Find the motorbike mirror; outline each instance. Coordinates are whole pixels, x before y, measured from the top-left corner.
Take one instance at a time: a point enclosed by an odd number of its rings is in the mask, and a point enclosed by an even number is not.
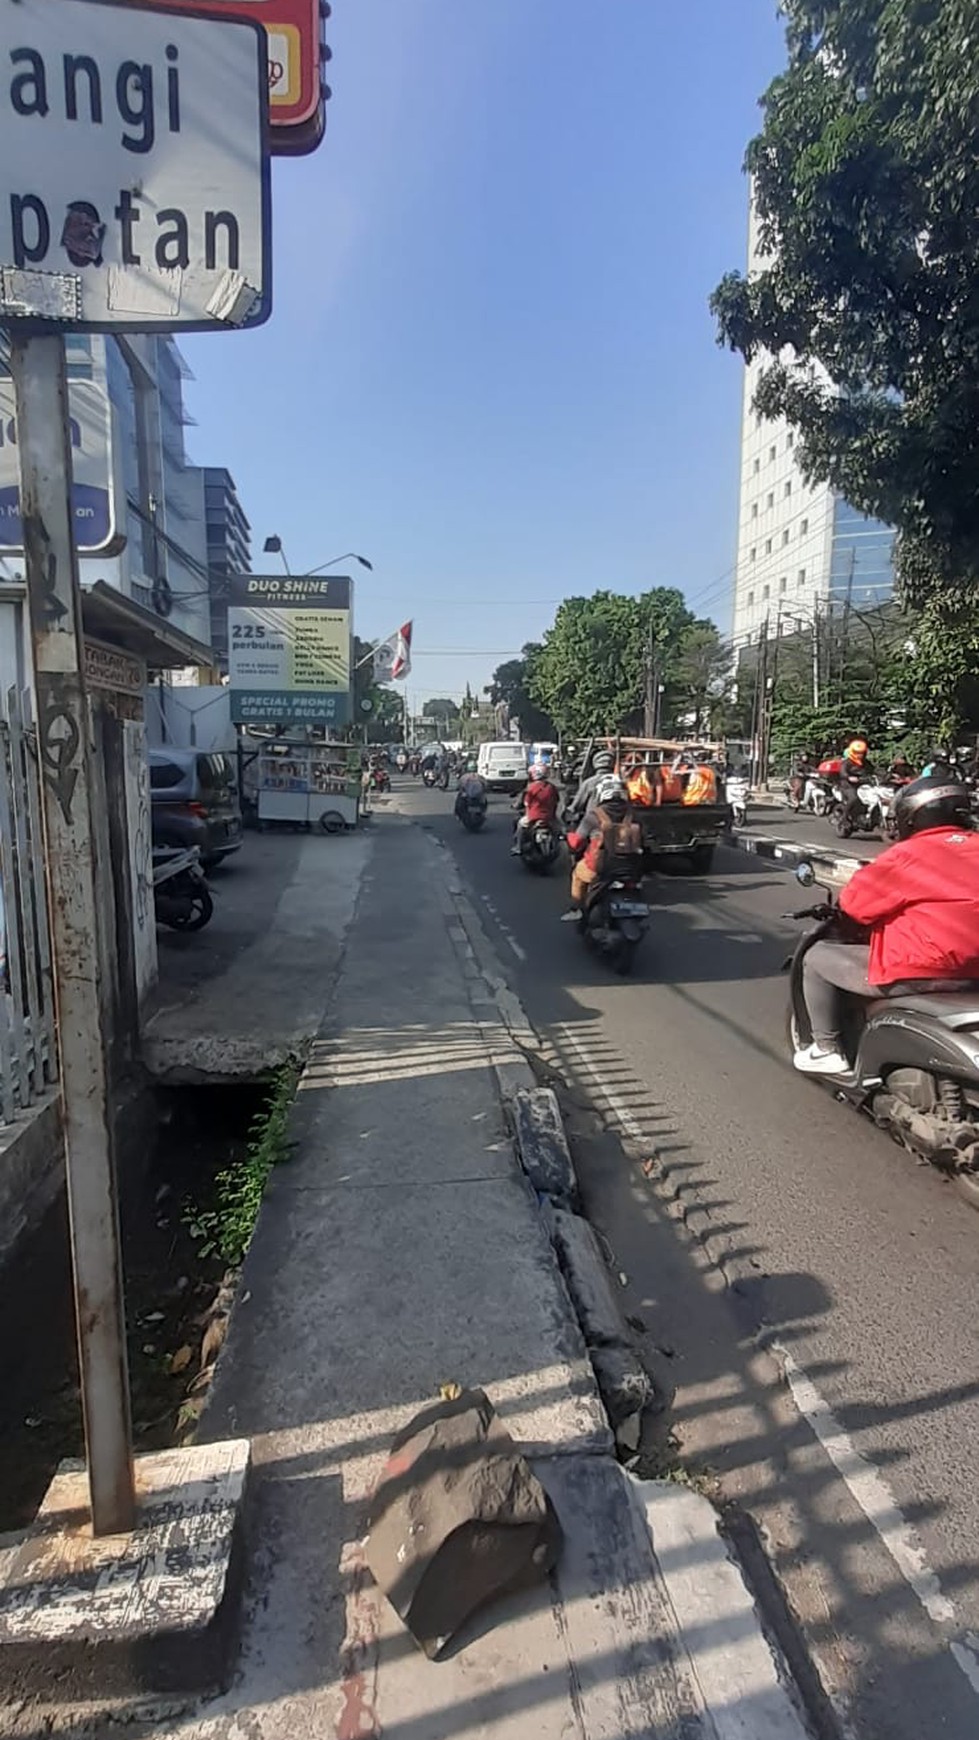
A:
[[[803,888],[810,888],[815,884],[816,878],[812,864],[806,861],[802,861],[795,867],[795,878]]]

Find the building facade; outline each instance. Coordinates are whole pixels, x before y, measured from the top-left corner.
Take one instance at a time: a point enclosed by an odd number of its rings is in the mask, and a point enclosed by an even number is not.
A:
[[[736,651],[756,639],[767,621],[769,634],[777,634],[780,624],[805,625],[830,608],[871,608],[889,598],[893,591],[892,529],[857,512],[829,484],[807,484],[796,459],[796,434],[784,420],[770,421],[754,411],[754,395],[768,359],[757,357],[745,370],[742,421],[738,540],[732,635]],[[749,270],[760,265],[753,211],[749,239]]]
[[[75,508],[81,584],[88,587],[100,580],[181,632],[206,645],[211,631],[203,492],[199,469],[188,462],[185,446],[186,411],[183,388],[188,371],[173,339],[144,335],[115,336],[71,335],[66,339],[75,477]],[[4,423],[4,440],[0,447],[0,553],[0,580],[17,581],[24,576],[16,516],[17,467],[12,382],[0,371],[0,416]]]
[[[210,643],[217,654],[219,668],[226,673],[228,666],[227,612],[228,600],[227,578],[230,574],[251,572],[251,528],[240,502],[233,477],[225,467],[204,467],[201,471],[204,501],[207,558],[210,592]]]

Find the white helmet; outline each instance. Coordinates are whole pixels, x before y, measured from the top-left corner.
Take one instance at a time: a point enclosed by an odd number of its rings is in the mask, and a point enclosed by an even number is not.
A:
[[[604,804],[615,798],[625,797],[625,788],[619,777],[613,773],[602,777],[597,786],[595,796],[598,804]]]

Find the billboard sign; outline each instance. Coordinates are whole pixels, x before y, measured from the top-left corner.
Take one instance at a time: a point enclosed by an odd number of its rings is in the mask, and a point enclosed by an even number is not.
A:
[[[351,687],[352,581],[347,577],[266,576],[239,574],[229,576],[228,640],[232,719],[241,724],[348,724],[351,716]]]
[[[325,90],[321,76],[321,64],[330,54],[322,38],[322,26],[331,9],[320,0],[165,0],[167,6],[188,13],[206,11],[231,18],[258,19],[268,36],[268,93],[271,154],[297,154],[312,151],[319,142],[325,129]]]
[[[60,324],[84,331],[169,331],[259,324],[271,310],[266,32],[255,22],[174,15],[100,0],[6,0],[0,7],[0,58],[8,70],[0,86],[0,318],[52,314]]]
[[[81,554],[112,554],[123,544],[117,523],[111,452],[111,410],[106,388],[87,380],[69,381],[69,421],[72,456],[72,506],[76,547]],[[0,378],[0,554],[23,554],[23,541],[20,511],[19,464],[13,382]]]

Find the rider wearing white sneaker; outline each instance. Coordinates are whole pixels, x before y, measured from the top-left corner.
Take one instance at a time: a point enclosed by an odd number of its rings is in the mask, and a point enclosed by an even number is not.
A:
[[[893,809],[900,841],[858,871],[840,894],[840,909],[851,921],[870,930],[868,945],[820,940],[805,954],[803,988],[813,1036],[812,1045],[795,1053],[794,1066],[805,1073],[833,1075],[849,1071],[842,1041],[842,991],[852,997],[871,998],[910,984],[933,990],[948,981],[979,979],[979,836],[973,830],[970,790],[956,781],[940,776],[916,780],[900,792]]]

